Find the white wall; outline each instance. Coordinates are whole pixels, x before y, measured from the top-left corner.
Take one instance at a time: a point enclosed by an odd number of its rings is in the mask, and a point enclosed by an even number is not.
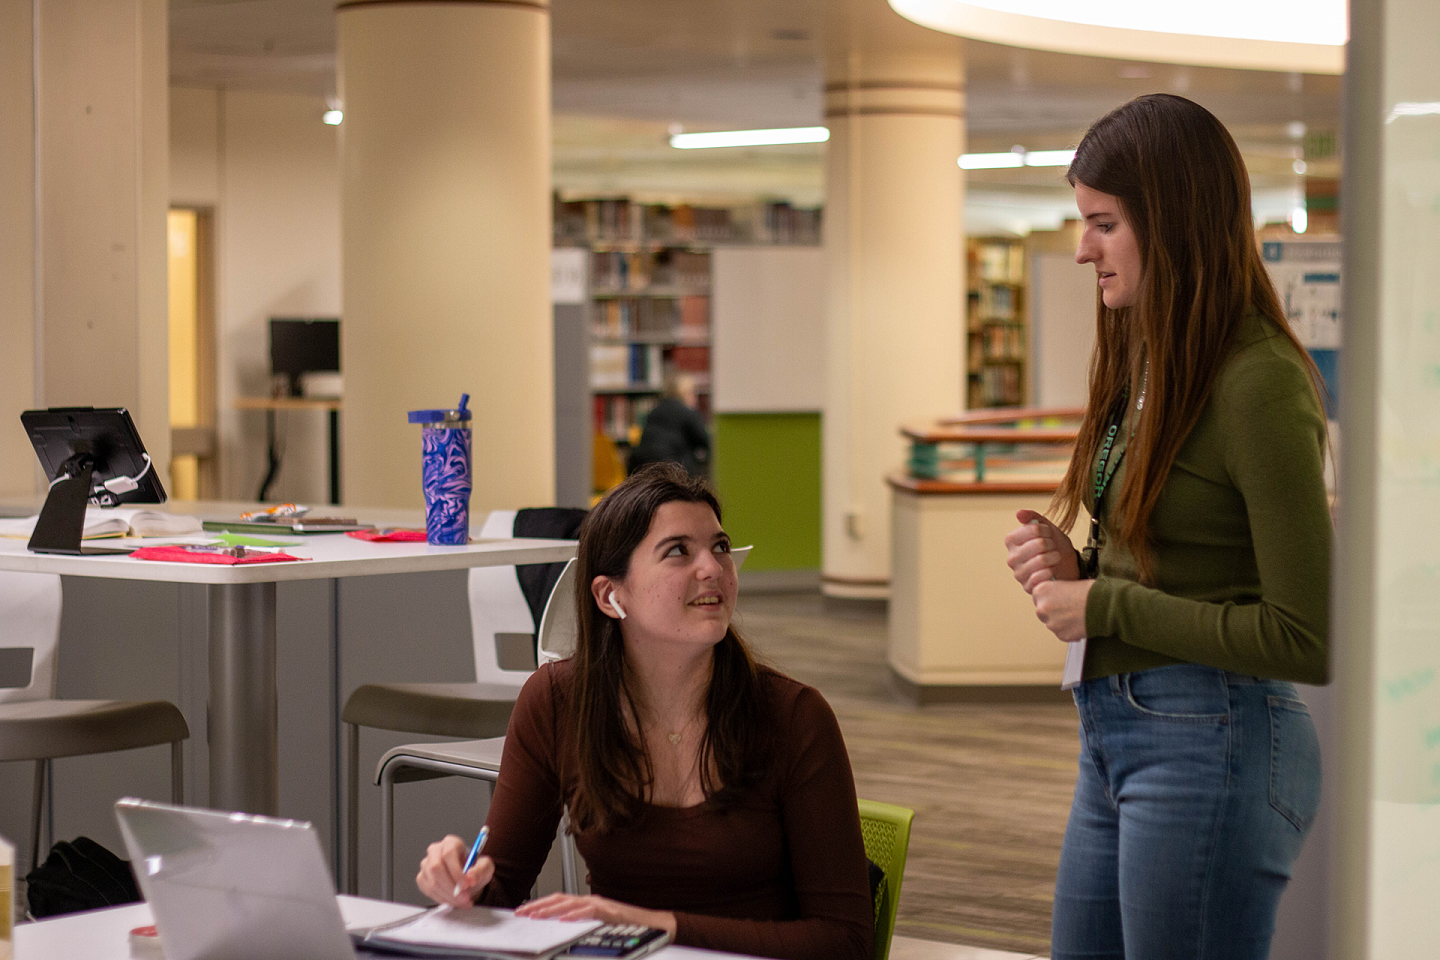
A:
[[[236,397],[265,395],[269,384],[268,319],[272,316],[340,316],[339,174],[337,129],[321,123],[325,100],[313,96],[174,88],[171,93],[171,204],[213,209],[215,218],[217,361],[217,415],[221,460],[221,496],[238,499],[253,499],[265,470],[265,419],[263,413],[234,410]],[[279,414],[285,460],[269,498],[321,504],[328,496],[327,450],[324,413]]]
[[[1088,392],[1087,376],[1090,357],[1094,347],[1096,282],[1093,267],[1076,263],[1072,254],[1040,252],[1030,258],[1029,325],[1031,369],[1030,376],[1030,402],[1039,407],[1084,407]]]
[[[712,346],[713,408],[716,413],[809,412],[821,410],[824,402],[825,282],[824,251],[819,247],[718,248],[712,255]]]

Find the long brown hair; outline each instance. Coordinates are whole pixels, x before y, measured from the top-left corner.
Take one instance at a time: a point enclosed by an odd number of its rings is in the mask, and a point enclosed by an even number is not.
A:
[[[626,718],[640,716],[625,663],[624,641],[618,621],[600,611],[591,591],[592,580],[601,575],[623,582],[633,553],[646,536],[658,508],[668,502],[705,503],[720,521],[719,501],[704,479],[692,477],[677,464],[657,463],[642,468],[609,493],[588,515],[579,532],[575,599],[579,629],[574,664],[573,734],[577,749],[577,789],[571,801],[571,819],[578,829],[606,830],[635,816],[652,795],[654,771],[642,739]],[[707,722],[698,753],[702,789],[708,799],[726,802],[761,778],[769,759],[767,744],[772,729],[758,665],[732,625],[716,647],[705,707]]]
[[[1149,521],[1180,447],[1197,422],[1246,312],[1253,310],[1274,323],[1308,366],[1318,396],[1319,373],[1291,330],[1255,241],[1248,174],[1235,142],[1217,118],[1198,104],[1175,95],[1153,94],[1134,99],[1095,122],[1083,138],[1068,169],[1067,180],[1116,197],[1137,240],[1143,263],[1136,303],[1116,310],[1106,307],[1097,289],[1097,336],[1089,374],[1089,402],[1069,468],[1051,504],[1061,528],[1071,529],[1090,488],[1092,466],[1112,412],[1126,388],[1135,398],[1145,377],[1145,406],[1127,446],[1125,476],[1108,515],[1109,535],[1133,555],[1142,581],[1151,580],[1154,549],[1148,538]]]

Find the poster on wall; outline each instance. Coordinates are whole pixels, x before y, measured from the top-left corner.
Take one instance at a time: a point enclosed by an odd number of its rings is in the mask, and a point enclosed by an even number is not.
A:
[[[1262,243],[1262,256],[1282,303],[1288,320],[1297,337],[1310,353],[1320,371],[1328,390],[1327,415],[1332,420],[1337,416],[1338,392],[1338,353],[1341,342],[1341,273],[1342,247],[1338,237],[1268,241]]]

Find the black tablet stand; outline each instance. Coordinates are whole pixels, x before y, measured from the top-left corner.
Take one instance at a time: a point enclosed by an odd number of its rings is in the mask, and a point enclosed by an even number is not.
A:
[[[77,453],[62,464],[61,476],[52,483],[28,544],[29,551],[40,553],[75,555],[130,553],[130,549],[81,546],[95,463],[94,457],[88,453]]]

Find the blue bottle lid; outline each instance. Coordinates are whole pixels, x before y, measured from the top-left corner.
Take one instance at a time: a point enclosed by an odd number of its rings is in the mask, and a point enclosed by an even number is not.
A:
[[[468,408],[469,393],[464,393],[457,409],[436,409],[414,410],[408,412],[408,422],[424,424],[433,423],[451,423],[461,421],[471,421],[472,413]]]

